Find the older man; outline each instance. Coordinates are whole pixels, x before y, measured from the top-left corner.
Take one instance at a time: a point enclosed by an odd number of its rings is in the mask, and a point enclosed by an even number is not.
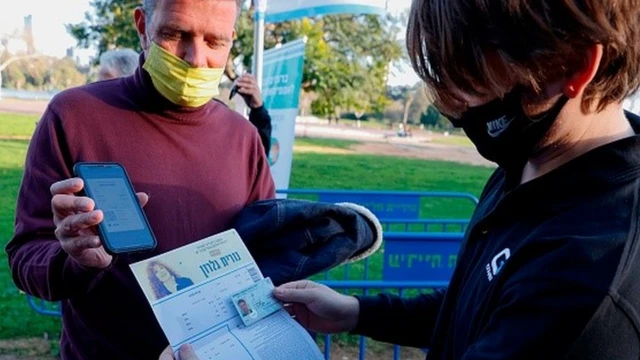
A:
[[[29,149],[17,206],[15,235],[6,248],[14,281],[23,291],[41,298],[62,301],[63,327],[60,351],[64,359],[156,359],[167,345],[167,341],[129,268],[129,263],[182,246],[228,228],[232,219],[244,207],[258,200],[274,197],[274,186],[259,135],[253,126],[238,114],[212,99],[218,93],[218,85],[231,48],[241,0],[144,0],[144,7],[135,10],[134,17],[143,50],[135,75],[113,81],[99,82],[61,92],[51,101],[35,132]],[[104,218],[91,199],[74,195],[83,189],[83,181],[72,177],[72,166],[79,161],[117,161],[125,166],[140,197],[158,240],[157,249],[152,253],[113,257],[105,251],[93,229]]]
[[[126,48],[124,49],[115,49],[106,51],[100,56],[99,63],[99,69],[98,76],[99,80],[108,80],[130,75],[134,74],[138,66],[138,53],[131,49]]]

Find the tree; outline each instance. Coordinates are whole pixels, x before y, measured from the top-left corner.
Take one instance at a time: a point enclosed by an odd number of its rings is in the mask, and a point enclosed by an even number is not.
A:
[[[397,39],[401,23],[401,19],[368,15],[334,15],[322,17],[311,18],[268,25],[265,30],[265,49],[304,37],[308,38],[302,88],[307,93],[314,92],[317,96],[312,107],[314,114],[336,116],[336,109],[355,110],[367,108],[381,112],[385,101],[386,79],[390,63],[400,60],[403,54]],[[133,22],[133,11],[141,0],[92,0],[93,11],[86,14],[83,23],[67,25],[68,30],[77,40],[79,45],[86,48],[96,45],[98,52],[97,57],[103,52],[114,47],[129,47],[139,50],[139,41]],[[233,81],[237,76],[237,67],[250,68],[253,54],[253,22],[252,11],[244,11],[239,18],[236,27],[237,35],[224,74]]]
[[[4,70],[4,77],[5,83],[8,88],[48,91],[61,90],[86,83],[86,76],[79,71],[74,61],[70,58],[58,59],[53,57],[32,55],[30,56],[12,56],[7,58],[0,66],[0,71]]]
[[[98,53],[95,59],[99,59],[99,55],[108,50],[117,47],[123,47],[130,48],[140,51],[140,42],[134,25],[133,14],[135,8],[141,4],[141,0],[92,0],[90,4],[94,12],[86,12],[84,21],[77,24],[66,24],[67,30],[77,41],[80,47],[89,48],[93,46],[97,47]]]
[[[451,126],[450,122],[432,105],[429,105],[426,112],[423,113],[420,119],[420,122],[427,127],[439,129],[451,130]]]

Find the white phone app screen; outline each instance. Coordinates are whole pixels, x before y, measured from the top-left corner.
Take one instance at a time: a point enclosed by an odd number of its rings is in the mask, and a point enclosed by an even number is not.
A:
[[[140,230],[144,229],[144,224],[137,212],[128,190],[125,180],[116,178],[98,178],[87,180],[92,190],[96,207],[104,212],[104,227],[107,232],[119,232]]]

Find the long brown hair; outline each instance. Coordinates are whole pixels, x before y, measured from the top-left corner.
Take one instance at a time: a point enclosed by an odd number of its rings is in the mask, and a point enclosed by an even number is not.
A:
[[[163,283],[157,276],[155,272],[154,267],[159,266],[165,268],[176,280],[180,277],[173,269],[166,265],[160,262],[156,261],[151,261],[147,266],[147,274],[153,291],[157,300],[172,293]]]

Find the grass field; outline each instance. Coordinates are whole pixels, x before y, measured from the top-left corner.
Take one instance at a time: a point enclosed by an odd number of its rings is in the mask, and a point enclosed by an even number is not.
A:
[[[35,129],[35,124],[38,120],[37,117],[30,115],[12,114],[0,113],[0,138],[6,139],[7,138],[29,138]]]
[[[291,182],[291,188],[301,188],[395,190],[460,191],[478,195],[492,169],[444,162],[352,154],[346,155],[305,152],[295,154]],[[0,245],[3,249],[13,232],[13,213],[28,142],[18,138],[28,138],[34,128],[36,117],[32,116],[0,114],[0,210]],[[52,339],[58,338],[60,325],[57,319],[36,315],[28,306],[24,297],[14,286],[9,272],[5,252],[0,251],[0,331],[0,339],[41,337],[45,334]],[[470,216],[473,206],[468,202],[448,200],[423,202],[421,210],[422,215],[432,217],[464,218]],[[347,149],[356,143],[349,141],[305,138],[297,140],[296,145],[330,149]],[[372,259],[371,271],[373,279],[380,276],[382,265],[381,254]],[[357,277],[362,267],[356,265],[351,273]],[[342,276],[341,271],[334,276]]]

